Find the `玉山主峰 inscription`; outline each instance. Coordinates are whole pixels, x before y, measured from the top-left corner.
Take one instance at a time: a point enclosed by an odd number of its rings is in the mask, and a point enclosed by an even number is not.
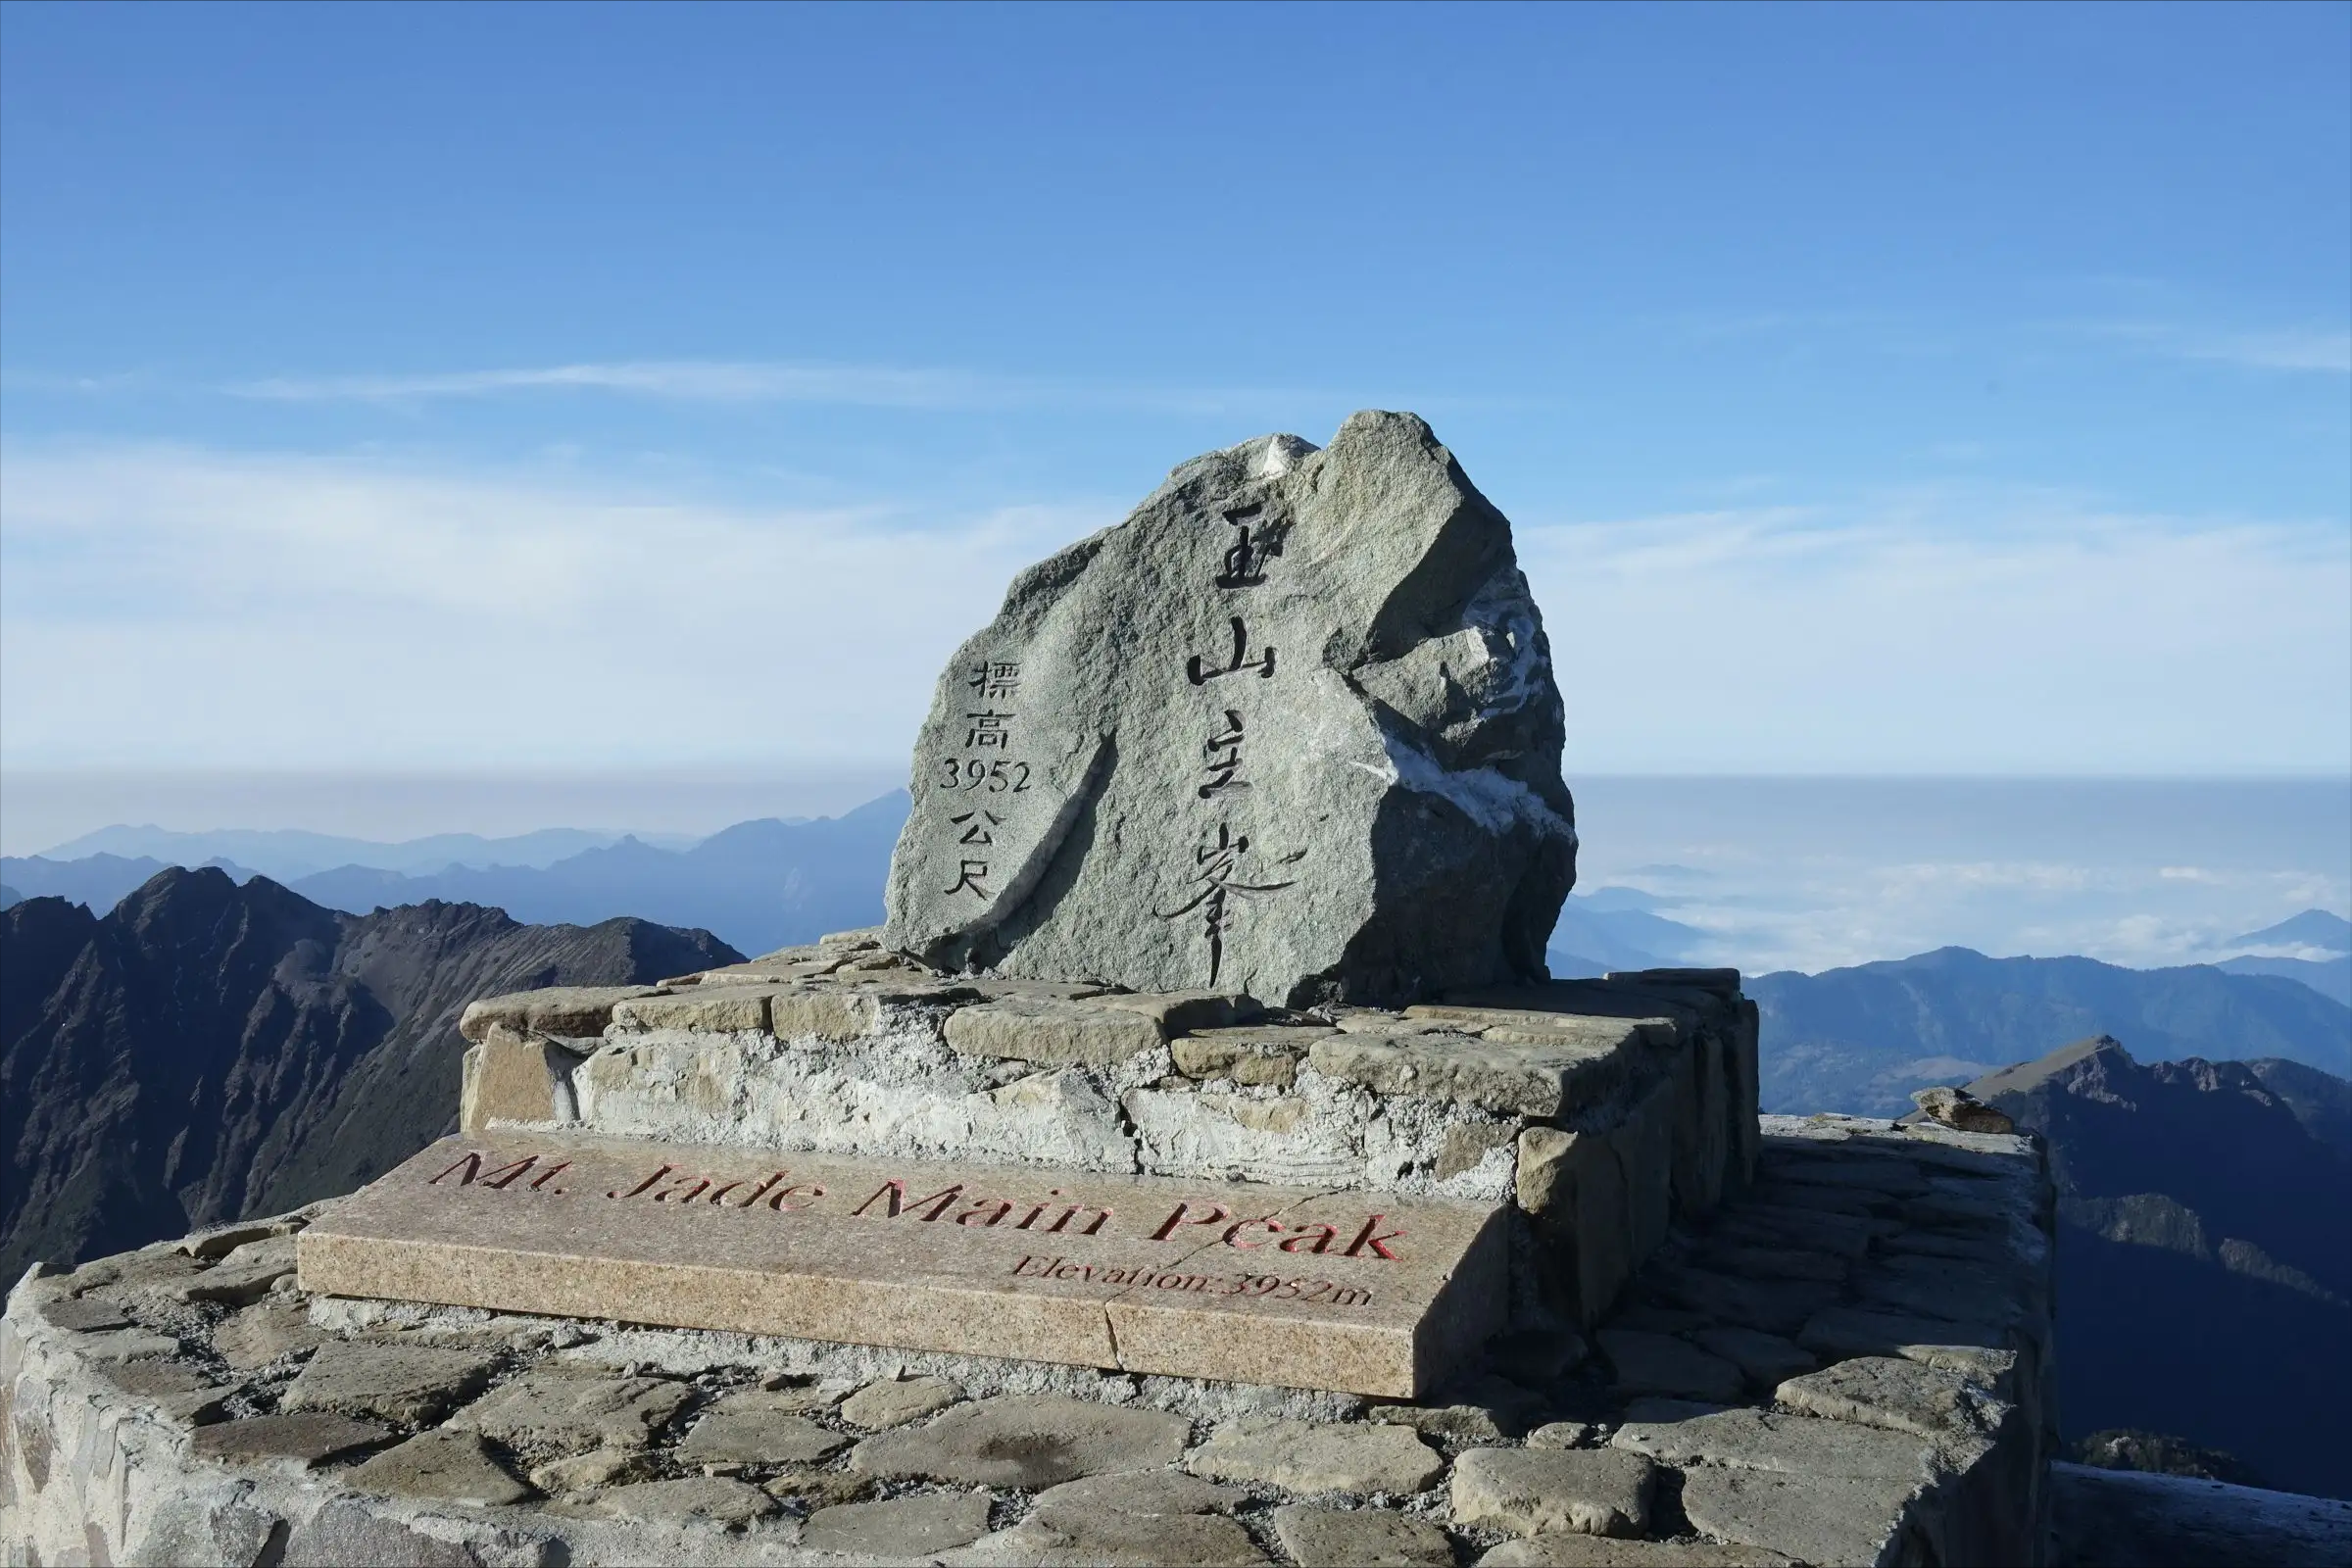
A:
[[[1498,1211],[1491,1205],[1345,1191],[1315,1191],[955,1163],[736,1152],[573,1135],[517,1133],[436,1145],[323,1214],[299,1240],[303,1283],[310,1291],[1114,1367],[1130,1370],[1410,1397],[1501,1322],[1503,1266]]]

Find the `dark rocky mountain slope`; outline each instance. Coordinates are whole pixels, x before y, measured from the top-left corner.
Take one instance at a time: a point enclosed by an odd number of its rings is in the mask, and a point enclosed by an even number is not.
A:
[[[1958,947],[1813,974],[1780,972],[1750,978],[1746,988],[1761,1013],[1762,1103],[1770,1111],[1901,1115],[1911,1110],[1910,1091],[1932,1084],[1957,1084],[2006,1063],[2037,1059],[2064,1044],[2104,1033],[2128,1040],[2143,1058],[2230,1060],[2281,1057],[2342,1077],[2352,1073],[2352,1009],[2291,979],[2226,972],[2207,964],[2136,971],[2079,956],[1995,958]]]
[[[239,886],[220,869],[166,869],[102,917],[61,898],[31,898],[0,911],[0,1156],[8,1161],[0,1207],[0,1277],[12,1280],[35,1257],[64,1261],[114,1251],[243,1214],[277,1211],[360,1186],[455,1125],[462,1042],[455,1025],[466,1003],[485,994],[550,984],[641,983],[738,957],[710,934],[617,918],[592,927],[520,925],[496,908],[432,902],[356,916],[323,908],[262,877]]]
[[[2285,1060],[2137,1062],[2116,1039],[2100,1036],[1977,1080],[1968,1090],[2048,1140],[2059,1196],[2059,1410],[2073,1435],[2122,1427],[2171,1435],[2236,1455],[2273,1487],[2352,1497],[2352,1083]]]

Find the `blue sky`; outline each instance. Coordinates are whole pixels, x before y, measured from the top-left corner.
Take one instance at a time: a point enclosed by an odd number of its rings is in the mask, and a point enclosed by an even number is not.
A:
[[[2199,773],[2352,769],[2352,7],[54,7],[0,8],[0,763],[12,769],[893,767],[905,755],[939,662],[1027,561],[1119,515],[1184,456],[1278,427],[1320,440],[1355,407],[1419,410],[1517,525],[1571,705],[1568,770]]]

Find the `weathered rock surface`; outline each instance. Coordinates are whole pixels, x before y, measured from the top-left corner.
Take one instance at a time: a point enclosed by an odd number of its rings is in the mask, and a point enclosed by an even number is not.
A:
[[[1047,979],[1102,979],[1152,993],[1224,985],[1276,1004],[1411,1001],[1444,989],[1543,976],[1544,945],[1575,872],[1572,805],[1558,773],[1563,718],[1539,613],[1515,563],[1508,525],[1414,416],[1357,414],[1321,452],[1293,436],[1264,437],[1186,463],[1122,524],[1076,544],[1016,577],[999,616],[949,662],[915,750],[914,806],[891,866],[884,942],[943,967]]]
[[[1275,1509],[1271,1515],[1274,1532],[1285,1551],[1302,1568],[1451,1568],[1453,1549],[1445,1533],[1427,1521],[1390,1509],[1370,1508],[1344,1510],[1292,1503]]]
[[[959,1387],[944,1378],[916,1377],[872,1383],[842,1401],[839,1407],[842,1417],[854,1425],[873,1431],[901,1426],[961,1401],[965,1396]]]
[[[998,1397],[955,1407],[922,1428],[890,1432],[860,1442],[851,1454],[854,1467],[883,1476],[918,1476],[976,1485],[1039,1489],[1099,1473],[1151,1468],[1172,1462],[1182,1451],[1190,1427],[1184,1419],[1160,1411],[1117,1407],[1052,1396]]]
[[[1255,1568],[1268,1560],[1238,1523],[1220,1515],[1143,1514],[1111,1512],[1091,1515],[1061,1512],[1049,1519],[1034,1515],[1015,1526],[940,1556],[943,1563],[992,1568]]]
[[[293,1468],[306,1468],[380,1443],[391,1436],[391,1429],[378,1422],[356,1419],[331,1412],[312,1411],[267,1415],[199,1428],[193,1439],[194,1451],[202,1456],[231,1461],[282,1463]]]
[[[473,1430],[510,1447],[572,1452],[597,1448],[617,1449],[644,1446],[676,1413],[693,1394],[690,1386],[670,1380],[586,1376],[567,1368],[533,1372],[500,1388],[458,1413],[450,1424]]]
[[[774,1393],[748,1391],[726,1396],[702,1414],[675,1451],[680,1461],[691,1464],[810,1464],[846,1447],[849,1440],[797,1413],[808,1402],[793,1391]]]
[[[359,1491],[489,1506],[515,1502],[531,1495],[531,1488],[516,1480],[490,1452],[477,1435],[444,1429],[422,1433],[367,1460],[346,1478],[346,1484]]]
[[[1792,1562],[1779,1553],[1751,1546],[1686,1541],[1667,1543],[1603,1538],[1575,1534],[1549,1534],[1502,1543],[1477,1559],[1478,1568],[1773,1568]]]
[[[375,1416],[409,1427],[428,1423],[483,1388],[493,1365],[493,1358],[473,1351],[419,1345],[399,1345],[360,1341],[338,1341],[322,1346],[287,1390],[281,1404],[284,1410],[334,1410],[353,1415]]]
[[[1654,1466],[1645,1456],[1622,1450],[1481,1448],[1464,1452],[1455,1463],[1450,1497],[1455,1518],[1462,1523],[1530,1535],[1568,1532],[1598,1536],[1641,1537],[1647,1526]]]
[[[705,1523],[736,1528],[777,1512],[777,1502],[760,1489],[723,1477],[694,1477],[675,1480],[643,1482],[611,1489],[597,1497],[597,1509],[614,1517],[637,1522],[672,1524]]]
[[[1413,1494],[1429,1486],[1444,1470],[1444,1459],[1409,1427],[1383,1424],[1336,1425],[1284,1420],[1222,1426],[1186,1462],[1196,1474],[1226,1481],[1262,1483],[1300,1493],[1351,1492],[1371,1494]]]
[[[991,1500],[986,1493],[977,1492],[960,1494],[940,1494],[837,1505],[816,1510],[802,1531],[801,1544],[809,1549],[898,1560],[916,1558],[973,1542],[987,1532]]]

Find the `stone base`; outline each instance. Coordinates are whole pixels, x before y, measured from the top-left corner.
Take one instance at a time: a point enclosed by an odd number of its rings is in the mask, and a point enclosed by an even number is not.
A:
[[[0,1321],[0,1386],[7,1390],[0,1523],[8,1562],[577,1563],[917,1561],[951,1562],[2016,1563],[2041,1560],[2048,1435],[2050,1196],[2038,1150],[2027,1140],[1836,1118],[1765,1119],[1755,1182],[1709,1215],[1672,1224],[1595,1333],[1512,1331],[1424,1404],[940,1354],[306,1296],[291,1287],[296,1217],[24,1279]]]
[[[1756,1152],[1756,1016],[1732,970],[1662,970],[1457,996],[1393,1012],[1355,1006],[1293,1012],[1236,994],[1135,995],[1102,986],[945,975],[881,950],[872,933],[856,932],[651,988],[521,993],[469,1006],[463,1127],[565,1130],[749,1150],[991,1163],[1510,1204],[1519,1319],[1596,1324],[1676,1219],[1701,1217],[1748,1180]]]

